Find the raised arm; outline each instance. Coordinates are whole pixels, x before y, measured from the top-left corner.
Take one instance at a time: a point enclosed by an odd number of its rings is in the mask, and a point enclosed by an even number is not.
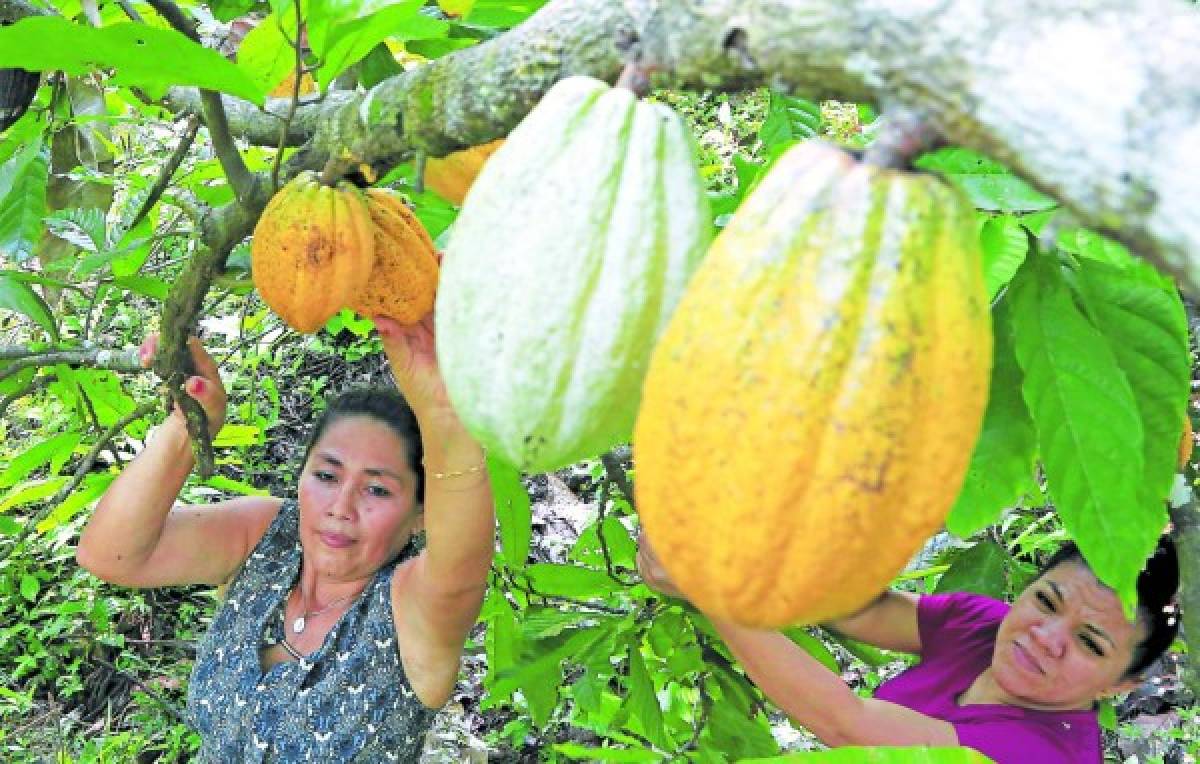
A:
[[[405,668],[423,702],[430,706],[440,706],[452,691],[464,642],[480,611],[494,550],[495,521],[492,496],[482,448],[465,429],[449,401],[436,362],[432,314],[419,324],[407,327],[385,318],[375,319],[397,383],[416,416],[422,435],[425,471],[424,550],[394,578],[393,599]]]
[[[242,498],[203,506],[176,506],[177,497],[194,463],[188,435],[181,410],[171,414],[139,454],[108,487],[80,538],[76,555],[79,564],[105,581],[136,588],[190,584],[221,584],[231,577],[278,510],[279,500],[263,497]],[[186,391],[204,407],[213,434],[223,425],[227,398],[214,362],[194,338],[189,342],[198,374],[187,381]],[[153,355],[157,338],[152,336],[142,345],[141,356],[145,365]]]
[[[857,696],[839,677],[780,632],[752,629],[713,617],[712,624],[751,679],[774,704],[828,745],[953,746],[959,742],[951,724],[890,702]],[[865,609],[834,624],[847,636],[894,650],[913,645],[908,622],[910,615],[912,632],[916,630],[915,599],[897,593],[896,598],[885,594]],[[646,585],[669,596],[683,596],[669,577],[644,536],[639,537],[638,566]]]

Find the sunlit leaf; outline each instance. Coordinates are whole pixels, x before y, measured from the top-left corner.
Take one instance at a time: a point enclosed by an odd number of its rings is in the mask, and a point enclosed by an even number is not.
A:
[[[1134,394],[1105,336],[1080,313],[1065,284],[1056,261],[1048,256],[1031,257],[1013,281],[1013,320],[1016,354],[1024,375],[1022,393],[1034,421],[1047,482],[1059,516],[1099,578],[1116,590],[1126,604],[1133,601],[1137,575],[1167,522],[1162,502],[1146,503],[1137,488],[1144,473],[1144,435]]]
[[[99,29],[54,16],[25,17],[11,26],[0,27],[0,66],[25,68],[32,71],[63,70],[71,74],[83,74],[102,68],[113,68],[112,83],[142,88],[155,98],[161,97],[171,85],[189,85],[227,93],[262,105],[264,92],[252,82],[242,70],[215,51],[193,42],[177,31],[133,23],[119,23]]]

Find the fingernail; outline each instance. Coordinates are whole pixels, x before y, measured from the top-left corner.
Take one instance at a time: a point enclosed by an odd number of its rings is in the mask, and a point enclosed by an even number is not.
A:
[[[204,392],[205,386],[204,379],[196,378],[190,381],[190,387],[189,391],[196,396]]]

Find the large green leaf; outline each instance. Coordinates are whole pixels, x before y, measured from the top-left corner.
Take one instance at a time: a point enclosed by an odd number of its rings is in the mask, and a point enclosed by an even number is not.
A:
[[[1136,577],[1166,523],[1166,513],[1163,504],[1147,505],[1136,488],[1144,473],[1144,437],[1134,394],[1106,338],[1078,311],[1055,259],[1044,255],[1031,258],[1013,281],[1014,334],[1017,359],[1024,373],[1022,393],[1033,418],[1049,490],[1062,521],[1101,580],[1116,590],[1126,604],[1134,600]]]
[[[269,92],[284,79],[287,74],[295,70],[296,54],[288,40],[295,37],[295,25],[294,14],[289,10],[283,19],[273,12],[246,35],[238,49],[237,65],[262,92]]]
[[[1004,509],[1014,505],[1022,495],[1037,491],[1034,475],[1037,447],[1036,431],[1021,393],[1022,375],[1013,346],[1010,309],[1007,298],[993,309],[994,350],[989,399],[980,434],[973,453],[961,491],[946,522],[947,530],[962,538],[966,538],[995,522]]]
[[[1143,477],[1139,482],[1146,492],[1143,502],[1161,502],[1168,496],[1176,474],[1177,452],[1190,386],[1190,363],[1185,309],[1174,287],[1143,262],[1131,261],[1123,268],[1092,260],[1081,260],[1078,277],[1084,299],[1093,318],[1113,349],[1118,364],[1131,384],[1145,437]]]
[[[537,563],[527,567],[526,572],[535,591],[541,594],[547,594],[578,598],[601,597],[623,587],[603,570],[571,565],[547,563]]]
[[[1016,218],[1009,215],[1001,215],[987,218],[982,227],[980,237],[983,259],[985,282],[989,295],[989,299],[994,299],[999,291],[1009,283],[1026,257],[1029,247],[1028,233]]]
[[[914,164],[920,169],[939,172],[965,192],[976,207],[984,210],[1004,212],[1031,212],[1049,209],[1058,205],[1053,199],[1035,190],[1026,182],[1012,174],[1002,165],[978,153],[962,148],[945,148],[924,155]]]
[[[46,211],[49,153],[39,138],[16,153],[0,166],[0,257],[21,263],[31,257],[43,230],[42,219]],[[0,35],[5,31],[6,27],[0,27]]]
[[[1008,556],[1003,548],[991,540],[984,540],[957,554],[947,571],[940,578],[935,589],[935,593],[952,592],[968,592],[985,595],[998,599],[1004,599],[1006,592],[1005,582]]]
[[[816,764],[987,764],[993,760],[978,752],[965,748],[952,748],[844,747],[826,751],[801,753],[786,756],[762,759],[743,760],[742,764],[781,764],[793,762],[812,762]]]
[[[653,682],[648,672],[643,658],[640,652],[641,638],[635,638],[630,641],[627,655],[629,663],[627,706],[632,717],[637,720],[641,732],[653,743],[663,748],[669,747],[663,722],[663,714],[656,695]]]
[[[0,476],[0,488],[7,488],[26,478],[34,470],[54,461],[63,453],[70,455],[81,440],[81,432],[70,431],[58,434],[36,443],[15,457]],[[65,457],[60,460],[66,461]]]
[[[490,483],[500,530],[501,552],[506,563],[511,567],[517,569],[523,568],[529,554],[532,535],[530,499],[521,480],[519,471],[494,455],[488,455],[487,461]]]
[[[326,49],[322,57],[324,62],[317,72],[317,80],[323,90],[338,74],[367,55],[373,48],[385,39],[412,40],[444,37],[449,27],[445,22],[419,14],[424,0],[405,0],[381,8],[371,14],[342,23],[330,29],[326,41]]]
[[[822,128],[822,115],[819,105],[805,99],[788,95],[772,89],[768,93],[768,111],[758,134],[764,149],[768,150],[781,145],[809,139],[819,134]]]
[[[57,328],[52,312],[41,296],[26,283],[14,277],[12,273],[0,272],[0,311],[6,310],[23,314],[45,330],[53,340],[57,341],[59,337]]]
[[[259,105],[263,104],[263,92],[235,65],[216,52],[191,41],[175,30],[155,28],[144,24],[120,23],[98,29],[58,17],[40,16],[25,18],[8,27],[0,27],[0,66],[25,68],[33,71],[64,70],[71,74],[83,74],[99,68],[114,68],[112,83],[143,88],[152,98],[160,98],[172,85],[190,85],[238,96]]]
[[[593,762],[622,762],[632,764],[657,764],[662,761],[663,754],[650,749],[629,749],[597,748],[574,743],[560,743],[553,746],[553,751],[572,759]]]
[[[548,0],[475,0],[470,12],[466,17],[465,21],[472,25],[500,28],[509,28],[521,23],[547,3]]]

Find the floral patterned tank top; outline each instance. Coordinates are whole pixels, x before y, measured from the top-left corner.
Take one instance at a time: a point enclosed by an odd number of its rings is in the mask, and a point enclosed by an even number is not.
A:
[[[424,706],[410,687],[398,655],[389,584],[400,558],[382,567],[312,655],[261,669],[259,650],[281,638],[285,599],[298,577],[301,560],[298,505],[293,499],[286,502],[230,586],[228,594],[201,643],[189,685],[187,708],[189,718],[202,740],[198,761],[226,764],[249,762],[307,762],[336,763],[417,762],[435,711]]]

